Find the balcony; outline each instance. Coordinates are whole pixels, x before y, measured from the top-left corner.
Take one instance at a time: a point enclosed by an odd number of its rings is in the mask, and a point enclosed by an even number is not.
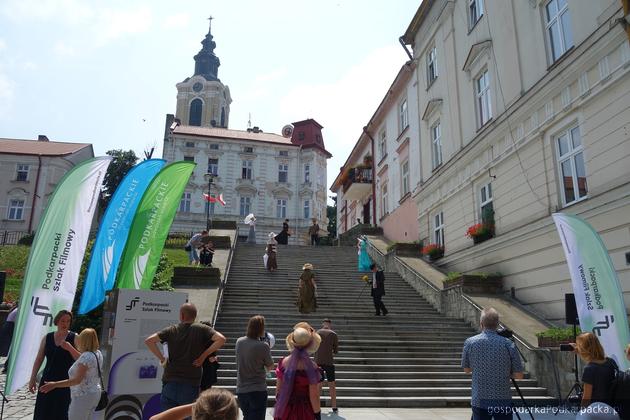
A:
[[[372,194],[372,168],[351,168],[348,173],[347,179],[344,180],[343,187],[344,199],[358,201]]]

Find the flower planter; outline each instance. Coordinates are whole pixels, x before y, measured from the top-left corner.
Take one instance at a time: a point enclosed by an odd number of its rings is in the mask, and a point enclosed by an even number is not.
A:
[[[392,250],[397,256],[410,257],[416,257],[420,256],[420,252],[421,246],[415,243],[397,243],[393,245]]]
[[[438,253],[430,254],[428,256],[430,261],[435,261],[443,257],[444,255],[444,253],[442,252]]]
[[[473,242],[474,244],[478,244],[483,242],[493,237],[493,234],[490,232],[489,232],[479,235],[472,236]]]
[[[462,292],[470,294],[501,294],[503,289],[502,286],[502,277],[499,275],[488,275],[486,276],[478,275],[465,274],[453,279],[445,280],[443,283],[445,288],[460,287],[462,288]]]
[[[537,338],[538,342],[538,347],[545,348],[556,348],[560,346],[562,344],[568,344],[574,341],[571,339],[561,339],[550,337],[542,337],[538,336]]]

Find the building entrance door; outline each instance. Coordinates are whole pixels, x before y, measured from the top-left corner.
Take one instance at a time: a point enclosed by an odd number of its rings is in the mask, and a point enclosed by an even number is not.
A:
[[[363,207],[363,223],[366,224],[370,224],[370,214],[371,202],[371,198]]]

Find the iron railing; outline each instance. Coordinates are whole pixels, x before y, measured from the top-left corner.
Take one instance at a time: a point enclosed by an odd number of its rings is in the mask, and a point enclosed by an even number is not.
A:
[[[237,226],[233,240],[231,244],[225,269],[223,277],[219,286],[219,291],[215,303],[215,307],[211,321],[214,328],[217,319],[219,310],[222,303],[224,290],[226,285],[233,257],[234,252],[237,242],[239,232],[239,228]]]

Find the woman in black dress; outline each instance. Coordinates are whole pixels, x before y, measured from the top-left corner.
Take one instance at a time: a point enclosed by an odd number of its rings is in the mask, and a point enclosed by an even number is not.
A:
[[[610,399],[612,382],[615,375],[615,367],[612,360],[606,357],[603,349],[597,337],[591,332],[579,334],[576,339],[575,350],[578,354],[586,363],[582,374],[583,390],[581,405],[583,407],[588,407],[591,403],[600,402],[611,405],[612,401]]]
[[[34,363],[29,383],[29,391],[34,394],[37,390],[36,377],[45,357],[46,362],[40,383],[40,387],[44,382],[57,381],[68,379],[68,371],[74,362],[74,358],[68,349],[75,345],[76,334],[69,330],[73,319],[72,312],[62,309],[54,318],[54,323],[57,327],[57,331],[48,333],[42,339],[38,353]],[[36,402],[33,420],[44,420],[48,419],[63,420],[68,420],[68,408],[71,400],[69,388],[58,388],[47,393],[38,392]]]
[[[282,231],[275,238],[278,244],[287,245],[288,243],[288,237],[290,236],[289,229],[289,219],[285,219],[283,223]]]

